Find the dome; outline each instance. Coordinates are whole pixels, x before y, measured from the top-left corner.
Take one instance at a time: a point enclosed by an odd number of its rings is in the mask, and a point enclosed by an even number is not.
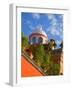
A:
[[[32,34],[36,34],[34,33],[43,35],[46,37],[47,37],[47,35],[44,31],[42,27],[43,26],[40,26],[38,27],[34,30]]]
[[[29,40],[30,44],[47,44],[48,43],[48,39],[47,35],[42,28],[42,26],[40,26],[36,28],[29,37]]]

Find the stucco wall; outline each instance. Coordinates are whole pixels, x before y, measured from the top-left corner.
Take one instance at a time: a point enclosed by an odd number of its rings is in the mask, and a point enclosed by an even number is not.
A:
[[[35,67],[26,60],[27,59],[22,56],[21,57],[21,76],[24,77],[37,76],[43,76]]]

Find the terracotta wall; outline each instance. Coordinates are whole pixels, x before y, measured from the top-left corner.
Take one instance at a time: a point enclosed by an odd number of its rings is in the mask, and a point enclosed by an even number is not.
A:
[[[43,76],[35,67],[26,60],[27,59],[22,56],[21,57],[21,76],[24,77],[37,76]]]

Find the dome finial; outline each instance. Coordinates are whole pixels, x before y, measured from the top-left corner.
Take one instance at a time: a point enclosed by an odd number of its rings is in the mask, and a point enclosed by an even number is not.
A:
[[[47,36],[47,35],[43,29],[41,24],[39,24],[33,32],[32,34],[36,34],[34,33],[39,34],[41,34],[45,36],[46,38]]]
[[[42,25],[38,25],[37,28],[37,29],[42,30],[43,30]]]

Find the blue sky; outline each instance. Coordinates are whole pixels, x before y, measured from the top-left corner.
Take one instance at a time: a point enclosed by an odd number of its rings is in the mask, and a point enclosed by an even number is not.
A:
[[[61,14],[52,14],[48,13],[50,14],[46,13],[28,13],[22,12],[21,15],[21,29],[24,33],[25,36],[29,36],[33,31],[33,30],[39,26],[42,26],[43,29],[46,33],[48,37],[48,40],[53,39],[55,39],[58,46],[59,48],[59,45],[63,39],[63,15]]]

